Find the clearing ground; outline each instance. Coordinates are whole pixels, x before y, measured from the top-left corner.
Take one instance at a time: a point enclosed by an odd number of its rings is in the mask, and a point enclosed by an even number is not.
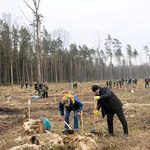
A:
[[[6,86],[0,87],[0,146],[0,150],[6,150],[18,145],[18,142],[16,142],[16,138],[24,136],[22,126],[25,118],[25,114],[28,113],[28,100],[31,100],[31,119],[37,119],[40,117],[45,117],[49,119],[52,125],[52,129],[53,133],[60,135],[63,129],[64,123],[59,121],[59,114],[58,107],[59,101],[63,96],[65,94],[69,92],[76,95],[84,104],[83,114],[84,126],[84,133],[82,133],[81,126],[79,132],[80,135],[88,136],[92,128],[93,124],[93,113],[94,105],[93,94],[91,91],[91,87],[93,84],[97,84],[101,86],[105,86],[105,81],[96,81],[94,82],[84,82],[79,85],[79,89],[75,89],[70,91],[70,87],[69,83],[65,82],[66,83],[50,84],[48,85],[50,89],[49,94],[49,98],[41,99],[33,99],[29,97],[37,94],[33,92],[33,88],[28,90],[19,88],[21,86],[12,86],[14,87]],[[100,135],[94,135],[90,137],[95,140],[97,144],[97,149],[102,150],[146,150],[150,149],[150,88],[144,89],[144,79],[140,79],[137,86],[133,85],[129,86],[124,86],[118,89],[113,89],[114,93],[118,96],[124,105],[124,110],[126,118],[128,123],[129,131],[129,138],[122,138],[123,130],[119,120],[115,115],[114,120],[114,131],[115,137],[107,138],[105,136],[107,133],[107,128],[106,117],[103,119],[100,112],[95,125],[95,130],[99,133],[103,133]],[[61,148],[55,147],[52,149],[76,149],[72,146],[65,148],[61,147]],[[71,113],[70,120],[70,126],[73,127],[73,113]],[[20,140],[19,145],[27,144],[27,140]],[[134,94],[131,94],[131,89],[134,89]]]

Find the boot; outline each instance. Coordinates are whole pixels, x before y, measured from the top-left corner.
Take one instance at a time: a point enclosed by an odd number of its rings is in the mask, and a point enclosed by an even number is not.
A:
[[[128,133],[124,133],[123,138],[127,138],[128,137]]]
[[[116,136],[112,133],[110,132],[106,135],[104,136],[106,137],[112,137]]]

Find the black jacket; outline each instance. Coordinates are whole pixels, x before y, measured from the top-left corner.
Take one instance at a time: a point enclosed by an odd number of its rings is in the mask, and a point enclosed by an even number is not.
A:
[[[122,104],[121,102],[115,94],[107,87],[101,88],[100,86],[100,91],[98,95],[96,96],[100,96],[100,100],[97,101],[97,109],[99,110],[101,106],[102,112],[103,117],[108,113],[114,114],[115,113],[121,110],[122,108]]]

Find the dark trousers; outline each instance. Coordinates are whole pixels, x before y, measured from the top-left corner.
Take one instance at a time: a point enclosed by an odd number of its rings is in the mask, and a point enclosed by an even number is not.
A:
[[[44,92],[43,94],[43,98],[48,98],[48,92]]]
[[[148,88],[149,86],[149,82],[146,82],[145,84],[145,88]]]
[[[122,124],[124,132],[124,133],[128,134],[128,127],[127,122],[124,115],[122,108],[119,112],[111,114],[112,113],[108,113],[107,116],[107,121],[109,132],[110,133],[114,134],[113,133],[113,118],[114,114],[118,114],[117,115],[119,119]]]

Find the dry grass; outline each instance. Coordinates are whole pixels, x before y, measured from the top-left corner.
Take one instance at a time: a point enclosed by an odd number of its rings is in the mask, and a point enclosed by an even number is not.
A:
[[[22,89],[18,86],[8,87],[0,87],[0,104],[1,102],[0,111],[0,145],[0,149],[8,149],[18,144],[19,143],[15,141],[19,136],[23,136],[22,127],[22,123],[25,118],[25,114],[28,112],[28,100],[31,99],[31,118],[36,119],[40,117],[45,117],[49,119],[52,125],[53,132],[60,134],[63,129],[64,124],[58,120],[59,114],[58,107],[59,101],[65,93],[71,93],[77,95],[84,104],[83,114],[84,118],[84,135],[88,134],[91,130],[93,125],[93,96],[91,91],[91,87],[93,84],[97,84],[101,86],[105,86],[105,81],[102,82],[97,81],[93,82],[83,82],[80,86],[80,88],[75,90],[71,90],[69,83],[49,84],[50,91],[49,92],[49,99],[33,99],[29,96],[37,94],[32,92],[35,90],[32,87],[30,90]],[[127,88],[123,87],[117,90],[113,90],[123,103],[125,102],[129,104],[125,109],[125,115],[128,123],[129,129],[129,137],[125,139],[121,137],[123,133],[122,127],[117,117],[115,115],[114,122],[114,132],[117,137],[111,138],[105,138],[104,135],[107,134],[107,127],[106,118],[102,119],[101,114],[98,115],[97,120],[95,127],[96,131],[101,132],[102,136],[101,137],[95,136],[91,137],[95,139],[100,149],[105,150],[122,150],[120,149],[129,150],[145,150],[150,149],[150,129],[150,116],[149,118],[150,111],[149,107],[150,97],[150,89],[144,89],[144,79],[140,79],[137,86],[131,86]],[[72,113],[70,118],[71,122],[69,125],[73,127],[73,115]],[[131,95],[130,90],[134,88],[135,92],[134,95]],[[20,144],[26,143],[26,140],[21,140]],[[82,134],[81,131],[81,125],[80,128],[80,134]],[[57,146],[53,149],[59,148]]]

